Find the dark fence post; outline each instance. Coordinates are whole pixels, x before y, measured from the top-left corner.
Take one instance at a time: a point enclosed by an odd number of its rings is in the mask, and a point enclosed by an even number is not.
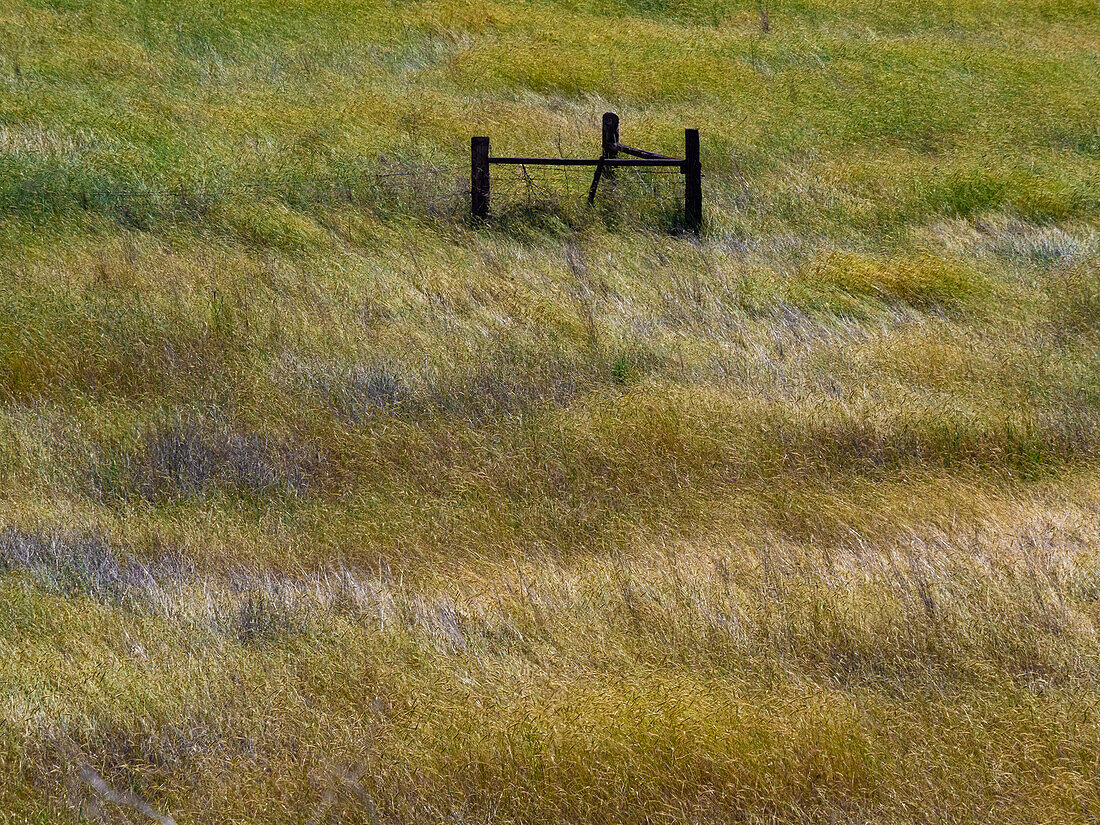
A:
[[[619,118],[617,114],[612,112],[608,112],[603,115],[602,124],[602,158],[616,158],[618,154],[619,134]],[[613,169],[608,168],[605,173],[610,178],[614,177]]]
[[[602,143],[601,160],[617,157],[618,153],[619,133],[618,135],[619,120],[618,115],[612,112],[608,112],[603,114],[602,125]],[[596,166],[587,201],[589,206],[593,206],[601,176],[605,175],[610,179],[614,179],[614,171],[601,162]]]
[[[471,215],[476,220],[486,219],[489,214],[490,188],[489,162],[490,142],[488,137],[473,137],[471,141]]]
[[[685,178],[685,211],[684,215],[686,228],[695,234],[699,234],[702,227],[702,208],[701,169],[699,139],[699,133],[697,129],[685,129],[685,159],[683,165],[683,171]]]

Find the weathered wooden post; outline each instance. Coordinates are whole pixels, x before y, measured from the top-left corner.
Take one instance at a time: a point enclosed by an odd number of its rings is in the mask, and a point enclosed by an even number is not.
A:
[[[611,158],[616,158],[618,154],[619,136],[618,132],[619,122],[618,114],[612,112],[608,112],[603,114],[602,125],[602,147],[600,161],[596,166],[587,201],[589,206],[593,205],[601,176],[605,175],[612,180],[614,176],[613,170],[601,161]]]
[[[618,157],[619,133],[619,116],[611,111],[603,114],[602,125],[602,157],[608,159]],[[613,169],[608,168],[605,173],[610,178],[614,177]]]
[[[686,228],[694,234],[700,234],[702,227],[702,202],[699,133],[697,129],[685,129],[685,158],[683,164],[683,173],[685,177],[685,211],[684,215]]]
[[[490,141],[488,137],[472,137],[471,144],[471,216],[476,220],[482,220],[488,218],[489,214],[490,190],[489,158],[490,150]]]

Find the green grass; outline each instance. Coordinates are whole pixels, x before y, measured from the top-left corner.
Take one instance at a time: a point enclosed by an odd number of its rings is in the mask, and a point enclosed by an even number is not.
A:
[[[150,811],[178,822],[610,822],[1093,823],[1100,815],[1100,648],[1100,164],[1100,12],[1089,2],[773,2],[765,35],[756,2],[177,2],[10,1],[0,9],[0,822],[150,821]],[[623,142],[677,155],[687,126],[702,130],[706,230],[698,240],[680,235],[678,178],[621,174],[587,210],[585,173],[494,179],[492,221],[477,230],[464,217],[469,137],[490,134],[495,153],[591,156],[604,110],[621,114]]]

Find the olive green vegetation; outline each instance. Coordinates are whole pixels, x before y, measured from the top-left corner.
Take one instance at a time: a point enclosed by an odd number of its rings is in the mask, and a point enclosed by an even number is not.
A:
[[[1096,823],[1100,808],[1100,5],[1084,0],[466,2],[3,0],[0,28],[0,823],[106,821],[201,823],[626,822]],[[620,113],[624,142],[677,154],[687,125],[702,130],[706,232],[698,240],[679,233],[676,179],[621,172],[589,211],[583,173],[495,181],[493,220],[477,229],[462,214],[469,136],[487,133],[500,153],[592,155],[604,110]]]

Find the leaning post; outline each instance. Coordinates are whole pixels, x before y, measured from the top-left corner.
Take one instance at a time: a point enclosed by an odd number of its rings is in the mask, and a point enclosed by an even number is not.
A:
[[[699,133],[697,129],[685,129],[685,158],[683,164],[683,173],[685,177],[685,226],[691,232],[697,235],[702,231],[702,202]]]
[[[471,216],[476,220],[483,220],[489,217],[490,185],[489,165],[490,141],[488,137],[477,136],[471,139]]]

